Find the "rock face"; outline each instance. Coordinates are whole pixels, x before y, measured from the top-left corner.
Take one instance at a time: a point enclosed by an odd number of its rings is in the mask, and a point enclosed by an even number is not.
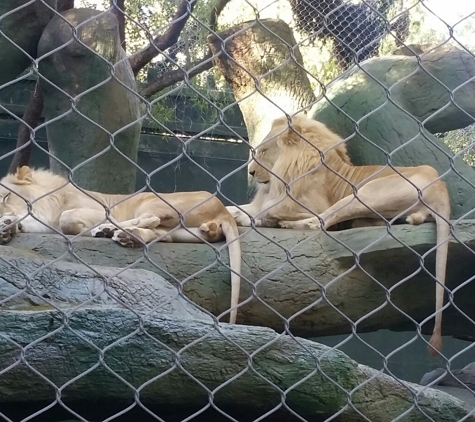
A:
[[[47,25],[39,42],[38,54],[43,55],[63,46],[40,62],[39,71],[45,79],[40,80],[45,93],[44,112],[46,122],[51,120],[46,127],[50,153],[70,167],[77,167],[72,178],[83,188],[110,193],[129,193],[134,191],[136,172],[134,164],[137,157],[140,129],[140,113],[134,76],[124,52],[120,46],[117,20],[113,14],[89,9],[73,9],[62,13],[63,19],[57,15]],[[50,164],[53,171],[68,176],[67,169],[58,161],[52,158]],[[76,26],[81,25],[77,30],[77,37],[85,46],[74,40],[70,24]],[[104,154],[86,163],[85,161],[100,153]],[[70,96],[75,99],[73,111]],[[61,116],[59,120],[51,121]]]
[[[241,411],[255,418],[279,406],[285,391],[286,405],[306,420],[318,422],[338,414],[341,421],[391,421],[406,411],[403,421],[442,421],[475,420],[463,402],[443,392],[394,379],[375,370],[358,364],[339,351],[302,338],[277,333],[269,328],[220,323],[201,307],[216,314],[224,310],[229,302],[229,283],[228,256],[219,251],[220,264],[194,278],[189,276],[216,261],[216,252],[211,246],[192,244],[151,244],[145,260],[142,251],[123,248],[106,239],[77,238],[72,243],[59,235],[16,235],[10,245],[1,247],[0,274],[0,404],[50,402],[58,393],[54,386],[61,387],[61,400],[66,403],[90,403],[97,399],[120,403],[133,403],[137,390],[142,404],[160,410],[196,412],[209,404],[209,392],[213,392],[213,404],[236,418]],[[270,229],[262,230],[262,235],[243,232],[243,274],[263,300],[285,317],[302,310],[310,300],[318,302],[290,323],[293,335],[300,331],[310,335],[349,330],[337,317],[336,307],[354,320],[386,298],[385,288],[350,269],[354,264],[353,252],[360,252],[360,265],[387,288],[404,277],[420,259],[411,259],[407,249],[390,237],[384,238],[385,228],[376,227],[331,234],[334,239],[308,232]],[[427,302],[432,308],[427,292],[433,289],[423,277],[416,276],[391,292],[392,301],[416,318],[425,313]],[[419,253],[426,253],[435,239],[432,223],[416,227],[394,227],[392,235]],[[278,325],[265,307],[253,300],[237,312],[241,321],[261,325]],[[405,323],[389,306],[357,326],[359,330]],[[475,238],[475,224],[469,222],[455,231],[456,237],[470,247]],[[466,260],[454,240],[450,250],[451,264],[457,259]],[[456,332],[455,316],[445,311],[446,328]],[[451,267],[449,281],[452,289],[458,281],[457,268]],[[288,257],[300,269],[285,264],[284,248],[295,248]],[[182,286],[186,297],[164,278]],[[351,406],[347,406],[347,391],[351,391]],[[472,293],[462,289],[471,304]],[[325,289],[327,299],[321,300],[321,289]],[[460,307],[463,303],[455,293],[455,301]],[[431,270],[432,260],[426,259],[427,269]],[[251,290],[245,287],[242,300]],[[291,417],[284,408],[284,419]],[[142,262],[128,266],[140,258]]]
[[[86,266],[64,262],[58,262],[51,266],[37,254],[22,250],[7,247],[2,249],[3,262],[0,283],[0,301],[8,301],[7,305],[3,305],[3,309],[26,310],[41,308],[69,308],[86,303],[97,306],[128,308],[140,313],[149,312],[172,315],[182,320],[211,320],[209,316],[192,306],[180,296],[175,288],[158,275],[149,271],[138,269],[130,269],[122,272],[120,268]],[[24,274],[39,273],[34,277],[30,278],[27,289]]]
[[[343,137],[349,137],[347,144],[352,160],[356,164],[387,164],[389,153],[393,165],[407,166],[427,164],[436,168],[444,177],[450,192],[453,217],[472,218],[470,212],[475,209],[475,170],[463,162],[461,158],[454,158],[448,147],[431,134],[461,128],[473,123],[475,108],[472,100],[475,93],[475,64],[475,60],[472,55],[455,48],[449,50],[445,48],[424,54],[421,60],[422,69],[418,66],[417,57],[392,56],[368,60],[361,65],[362,71],[356,68],[328,87],[326,93],[328,100],[324,99],[314,107],[314,117],[323,122]],[[451,91],[456,104],[450,99]],[[359,131],[355,132],[355,120]]]
[[[475,361],[458,370],[451,370],[450,373],[444,368],[438,368],[424,375],[420,382],[421,385],[427,385],[431,384],[441,386],[455,387],[462,388],[466,386],[473,390],[475,387]]]
[[[419,384],[424,386],[430,384],[431,387],[448,393],[464,401],[469,408],[474,409],[475,407],[475,398],[472,392],[475,388],[475,363],[473,362],[458,370],[452,369],[448,371],[444,368],[438,368],[425,374],[422,378]]]
[[[28,55],[33,58],[37,58],[37,45],[43,30],[54,14],[54,11],[46,6],[56,9],[56,0],[49,0],[32,2],[29,0],[2,0],[0,3],[0,16],[2,16],[0,23],[0,30],[18,46],[16,46],[4,36],[0,36],[0,63],[2,63],[0,70],[0,85],[11,81],[14,79],[31,64],[31,60]],[[11,12],[16,10],[7,16],[3,16],[8,12]]]
[[[284,328],[281,317],[292,318],[290,328],[294,334],[309,337],[351,333],[352,328],[349,320],[358,321],[357,332],[366,332],[386,328],[394,330],[414,330],[412,319],[420,323],[434,313],[435,281],[431,275],[434,271],[435,226],[431,222],[417,226],[401,225],[391,228],[391,236],[384,227],[361,228],[328,234],[292,230],[262,229],[252,232],[241,228],[243,253],[241,301],[247,301],[238,309],[238,323],[266,326],[280,331]],[[185,295],[196,304],[226,321],[230,295],[230,278],[227,249],[222,247],[217,258],[215,247],[199,244],[156,244],[149,247],[146,260],[142,251],[123,248],[103,239],[78,238],[74,240],[73,256],[68,251],[68,244],[59,235],[17,235],[11,243],[11,247],[32,250],[44,259],[60,259],[77,263],[75,256],[91,265],[122,267],[130,265],[155,272],[173,284],[181,283]],[[443,334],[465,339],[474,339],[473,326],[467,317],[475,319],[473,300],[475,284],[469,281],[475,272],[475,263],[471,249],[475,246],[475,222],[469,221],[455,225],[455,238],[450,241],[447,280],[447,287],[453,291],[453,301],[457,307],[450,305],[444,312]],[[433,318],[429,318],[422,326],[422,333],[430,334],[433,326]],[[0,261],[0,273],[4,270]],[[356,264],[354,253],[359,257]],[[251,284],[255,290],[253,298]],[[389,294],[391,304],[386,301]]]
[[[98,399],[125,402],[133,401],[134,389],[140,389],[140,402],[146,406],[153,405],[192,409],[200,409],[209,403],[208,390],[214,391],[213,404],[235,417],[244,409],[250,413],[262,414],[281,404],[282,391],[287,390],[286,405],[309,421],[318,421],[341,412],[339,420],[352,421],[367,420],[347,405],[346,391],[352,391],[352,405],[367,418],[373,421],[389,421],[407,411],[404,421],[426,421],[427,415],[435,421],[458,421],[468,414],[462,402],[444,393],[407,383],[403,384],[370,368],[359,365],[340,352],[307,340],[280,335],[269,329],[257,327],[214,325],[210,322],[181,320],[174,314],[142,317],[126,309],[84,306],[68,313],[67,319],[60,311],[5,311],[0,313],[2,370],[0,381],[0,401],[2,405],[14,402],[51,401],[57,395],[52,385],[65,386],[61,392],[62,402],[91,403]],[[413,393],[418,392],[418,408],[413,407]],[[251,352],[253,370],[242,373],[248,366]],[[29,345],[20,361],[21,349],[18,345]],[[99,351],[104,351],[103,363],[99,363]],[[37,377],[24,362],[43,376]],[[474,416],[468,416],[466,421],[475,421]],[[180,362],[181,368],[176,367],[176,361]],[[319,368],[314,367],[318,358]]]

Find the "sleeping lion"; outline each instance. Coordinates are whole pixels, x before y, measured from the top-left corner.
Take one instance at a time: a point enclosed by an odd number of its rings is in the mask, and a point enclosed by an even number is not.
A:
[[[255,178],[259,186],[256,196],[250,204],[227,208],[239,224],[247,227],[251,225],[295,229],[326,229],[342,222],[357,219],[381,221],[403,218],[410,224],[420,224],[426,221],[435,221],[437,230],[436,276],[436,311],[434,328],[430,341],[429,352],[434,357],[442,346],[441,329],[449,235],[450,201],[446,186],[435,169],[426,165],[412,167],[366,166],[354,166],[349,159],[344,141],[320,122],[298,115],[291,118],[291,125],[286,117],[275,120],[269,133],[258,147],[249,169],[250,174]]]
[[[140,247],[153,241],[180,242],[215,242],[225,239],[228,244],[231,273],[231,300],[230,323],[235,323],[240,290],[241,250],[237,225],[231,214],[217,197],[207,192],[184,192],[165,194],[146,192],[129,195],[111,195],[80,189],[66,179],[47,170],[31,168],[24,166],[17,170],[16,174],[9,174],[0,180],[0,243],[7,243],[17,231],[29,233],[62,233],[68,235],[80,235],[110,238],[124,247]],[[180,228],[180,213],[186,228]]]

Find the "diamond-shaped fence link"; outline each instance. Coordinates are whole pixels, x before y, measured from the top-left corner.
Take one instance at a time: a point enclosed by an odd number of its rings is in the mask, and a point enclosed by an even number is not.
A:
[[[475,6],[468,1],[406,0],[175,0],[29,0],[4,0],[0,5],[0,162],[2,177],[0,184],[0,419],[7,421],[201,421],[466,421],[475,420],[474,313],[473,309],[475,176],[472,166],[475,80]]]

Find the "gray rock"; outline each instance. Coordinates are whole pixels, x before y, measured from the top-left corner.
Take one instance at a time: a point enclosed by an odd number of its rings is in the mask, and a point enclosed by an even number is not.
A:
[[[0,16],[2,16],[0,23],[0,30],[18,46],[16,46],[4,36],[0,36],[0,63],[2,63],[0,70],[0,85],[13,80],[31,64],[31,60],[28,55],[33,58],[37,58],[37,46],[42,32],[46,25],[54,15],[54,11],[47,7],[56,8],[56,0],[46,0],[42,2],[37,1],[32,3],[30,0],[2,0],[0,3]],[[4,16],[7,12],[13,12],[7,16]]]
[[[426,164],[433,166],[443,175],[450,191],[453,218],[470,218],[475,207],[475,170],[460,158],[455,158],[447,146],[431,134],[463,128],[473,123],[475,112],[473,101],[475,94],[475,59],[470,53],[455,48],[438,50],[424,54],[421,62],[424,69],[419,68],[416,57],[393,56],[371,59],[362,64],[362,70],[356,68],[328,87],[326,94],[327,99],[318,102],[313,110],[315,118],[323,122],[343,137],[350,137],[347,143],[350,155],[354,164],[387,164],[390,152],[392,165],[407,166]],[[450,91],[457,89],[454,93],[455,106],[450,100]],[[357,120],[359,133],[354,130]],[[424,122],[424,128],[420,129],[419,122]],[[387,94],[390,89],[390,102]]]
[[[39,69],[46,80],[40,79],[44,92],[44,114],[47,122],[67,113],[60,120],[49,122],[46,127],[50,153],[70,167],[80,166],[74,171],[73,180],[83,188],[110,193],[129,193],[135,190],[136,169],[133,163],[136,162],[141,124],[139,100],[135,93],[136,85],[134,76],[124,51],[120,46],[117,20],[113,14],[89,9],[71,9],[52,19],[45,29],[39,43],[38,54],[43,55],[60,48],[40,62]],[[52,158],[49,163],[54,172],[68,176],[67,169],[59,162]],[[84,45],[73,39],[73,33],[70,25],[82,25],[77,30],[77,37]],[[79,111],[73,111],[69,96],[76,97],[75,107]],[[106,153],[81,166],[87,160],[102,152]],[[112,146],[109,133],[114,135]],[[109,71],[112,65],[114,69],[114,75]]]
[[[460,388],[445,386],[438,386],[438,385],[432,388],[449,394],[465,402],[466,407],[467,411],[473,411],[475,408],[475,397],[474,393],[469,390],[465,388]]]
[[[105,400],[131,400],[135,396],[130,386],[140,390],[140,403],[167,406],[206,406],[209,402],[208,389],[214,391],[213,403],[221,408],[266,412],[281,403],[283,390],[287,390],[286,405],[309,421],[323,420],[341,411],[339,421],[389,421],[407,411],[403,421],[426,421],[428,416],[435,421],[457,421],[467,415],[464,403],[444,393],[429,389],[422,391],[415,385],[401,383],[377,371],[357,364],[341,352],[310,341],[279,334],[267,328],[215,324],[202,321],[192,322],[164,315],[139,318],[135,313],[125,309],[97,309],[84,306],[65,316],[59,311],[5,311],[0,313],[0,355],[2,359],[2,376],[0,380],[0,403],[54,400],[57,392],[50,385],[67,386],[61,392],[62,402]],[[347,391],[352,391],[351,403],[364,417],[347,404]],[[249,366],[251,352],[253,370],[242,371]],[[414,394],[417,390],[417,407],[413,406]],[[475,421],[474,416],[467,416],[466,421]],[[31,371],[30,367],[34,368],[42,377]]]
[[[151,313],[172,315],[181,319],[210,320],[209,316],[199,310],[180,296],[178,290],[157,274],[143,269],[123,269],[119,268],[90,266],[59,261],[54,263],[40,259],[34,259],[30,253],[6,247],[2,249],[2,260],[0,260],[0,310],[11,310],[66,309],[85,304],[89,306],[116,307],[129,309],[139,313]]]
[[[238,311],[238,323],[266,326],[281,331],[284,327],[281,319],[292,317],[291,328],[296,335],[311,337],[351,333],[351,327],[347,318],[358,322],[358,332],[368,332],[384,328],[403,331],[415,329],[405,312],[418,323],[434,313],[435,281],[427,272],[434,272],[434,251],[428,253],[435,246],[435,224],[427,223],[419,226],[401,225],[392,227],[390,235],[385,227],[362,228],[326,234],[313,232],[276,229],[241,230],[243,255],[241,298],[242,305]],[[154,244],[149,247],[146,260],[142,250],[123,248],[106,239],[78,238],[74,240],[73,257],[66,241],[61,236],[47,235],[19,234],[9,246],[29,249],[47,259],[59,259],[78,263],[78,258],[92,265],[123,267],[128,265],[156,272],[175,286],[180,282],[186,296],[195,303],[225,321],[230,299],[230,276],[227,249],[218,243],[211,246],[200,244]],[[472,250],[475,246],[475,221],[465,221],[457,224],[449,248],[447,287],[454,291],[453,299],[458,309],[451,305],[444,311],[443,334],[466,339],[473,338],[473,325],[459,310],[475,320],[475,309],[473,302],[475,283],[466,283],[475,274],[475,263]],[[430,335],[433,325],[433,318],[422,324],[422,333]],[[424,266],[421,270],[421,258],[425,253]],[[220,249],[218,262],[216,248]],[[321,295],[325,288],[325,300]],[[386,300],[390,294],[391,304]]]
[[[450,387],[465,388],[467,387],[473,390],[475,389],[475,362],[474,362],[467,365],[463,368],[459,370],[448,370],[444,368],[437,368],[434,370],[425,374],[422,378],[420,382],[421,385],[428,385],[434,382],[433,386],[445,386]]]

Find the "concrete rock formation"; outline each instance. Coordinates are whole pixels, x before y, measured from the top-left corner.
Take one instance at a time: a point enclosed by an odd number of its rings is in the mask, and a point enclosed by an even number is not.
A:
[[[2,0],[0,3],[0,16],[2,16],[0,23],[0,30],[17,45],[17,46],[4,36],[0,36],[0,61],[2,64],[0,68],[0,85],[12,81],[31,64],[31,58],[37,58],[37,45],[43,30],[54,14],[54,11],[47,7],[56,8],[56,0],[45,0],[42,2],[32,2],[28,0]],[[11,12],[16,10],[7,16],[3,16],[8,12]]]
[[[55,400],[56,391],[51,384],[65,387],[61,392],[61,401],[89,404],[100,397],[101,401],[133,402],[136,389],[140,389],[140,400],[143,405],[194,411],[209,405],[208,389],[214,391],[213,404],[237,418],[237,412],[245,411],[247,415],[261,415],[281,404],[282,391],[286,391],[286,405],[309,421],[318,421],[339,413],[343,421],[383,421],[393,419],[405,412],[404,421],[424,422],[428,416],[441,422],[464,420],[474,422],[475,417],[469,415],[463,402],[445,393],[398,381],[376,370],[358,364],[339,351],[308,340],[279,334],[268,328],[213,323],[210,318],[173,293],[176,289],[156,275],[145,270],[128,270],[100,267],[81,269],[78,264],[48,261],[38,258],[38,253],[5,246],[0,290],[2,302],[0,348],[2,359],[2,375],[0,379],[0,402],[2,409],[11,403],[27,405],[32,403]],[[20,265],[24,273],[33,274],[28,283],[16,269]],[[351,391],[352,406],[347,406],[347,391]],[[253,370],[242,371],[248,367],[251,352]],[[414,394],[418,393],[418,407],[413,406]],[[35,376],[28,365],[32,366],[42,377]],[[111,250],[119,246],[109,243]]]
[[[117,20],[113,14],[89,9],[71,9],[52,19],[45,29],[38,45],[38,54],[43,55],[63,46],[40,62],[39,71],[46,80],[40,79],[45,94],[44,113],[46,122],[62,116],[59,120],[49,122],[46,127],[50,154],[70,167],[76,167],[73,178],[82,188],[110,193],[132,193],[135,187],[137,154],[141,126],[139,100],[136,94],[136,83],[131,67],[120,44]],[[58,161],[51,157],[50,164],[53,171],[67,176],[68,170]],[[73,39],[73,33],[70,24],[77,27],[78,41]],[[103,153],[84,164],[87,159]],[[70,96],[76,99],[72,103]]]
[[[348,137],[347,145],[352,161],[356,164],[387,164],[389,153],[391,163],[396,166],[431,165],[443,174],[450,192],[453,217],[473,218],[472,212],[475,208],[475,170],[460,158],[453,158],[453,154],[445,144],[432,134],[458,129],[473,124],[475,115],[473,99],[475,95],[475,60],[472,54],[456,48],[442,48],[423,54],[420,68],[416,57],[393,56],[370,59],[360,65],[362,69],[354,68],[326,88],[326,98],[318,102],[313,110],[313,116],[327,125],[343,137]],[[453,91],[455,105],[449,98]],[[357,121],[358,132],[354,129]]]

